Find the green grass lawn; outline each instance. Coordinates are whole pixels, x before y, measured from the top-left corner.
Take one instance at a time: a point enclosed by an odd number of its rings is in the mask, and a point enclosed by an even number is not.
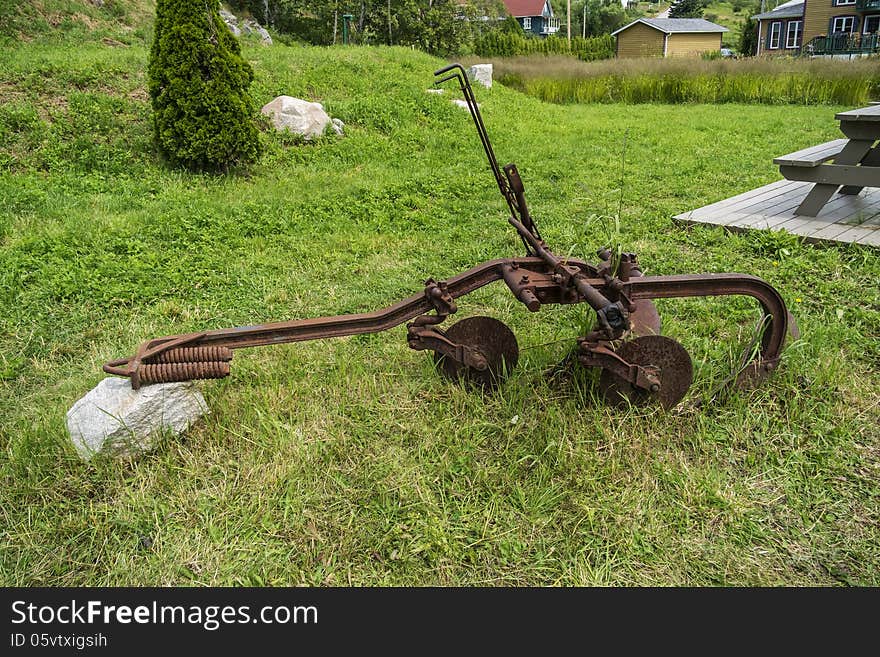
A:
[[[670,216],[778,179],[772,157],[836,137],[833,106],[549,105],[501,87],[475,90],[500,160],[517,162],[543,235],[555,250],[594,260],[594,249],[611,243],[638,252],[647,274],[738,271],[760,275],[779,288],[797,318],[803,337],[787,348],[782,369],[762,387],[700,410],[697,405],[731,369],[752,335],[757,309],[745,299],[660,302],[666,333],[682,342],[695,360],[695,382],[688,399],[674,411],[608,409],[596,401],[589,372],[555,383],[546,376],[590,320],[586,306],[527,313],[500,283],[460,300],[460,315],[491,314],[512,326],[523,349],[519,367],[500,393],[484,397],[440,379],[427,355],[407,349],[404,327],[370,336],[239,351],[229,379],[199,384],[213,412],[186,435],[132,461],[79,461],[65,433],[64,412],[103,377],[101,363],[131,353],[143,339],[170,333],[375,309],[421,290],[425,277],[448,277],[487,259],[521,253],[466,112],[426,90],[440,61],[405,49],[247,48],[261,105],[282,93],[320,101],[346,124],[347,136],[306,144],[265,133],[266,155],[251,171],[218,178],[169,170],[150,146],[144,46],[34,44],[2,50],[0,61],[0,580],[4,585],[430,585],[880,585],[880,305],[878,252],[869,248],[807,245],[782,234],[678,227]]]

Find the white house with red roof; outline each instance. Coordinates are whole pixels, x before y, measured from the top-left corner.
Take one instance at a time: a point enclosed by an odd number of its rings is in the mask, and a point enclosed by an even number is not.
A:
[[[550,0],[502,0],[510,15],[517,19],[524,31],[532,33],[538,36],[545,37],[558,32],[559,28],[559,19],[554,16]]]

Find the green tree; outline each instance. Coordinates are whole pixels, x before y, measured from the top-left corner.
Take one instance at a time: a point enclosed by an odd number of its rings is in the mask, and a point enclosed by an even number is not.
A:
[[[744,55],[751,56],[757,54],[758,36],[758,23],[750,16],[747,17],[743,25],[739,46],[739,52]]]
[[[635,6],[624,9],[619,2],[609,2],[605,0],[585,0],[581,2],[576,1],[572,3],[572,36],[584,35],[588,37],[608,34],[642,16],[642,12]]]
[[[702,0],[676,0],[670,8],[669,18],[703,18],[703,13],[704,5]]]
[[[524,31],[520,23],[515,17],[508,15],[499,23],[498,28],[501,32],[524,36]]]
[[[253,161],[260,153],[259,133],[255,121],[256,109],[249,90],[254,72],[241,56],[240,45],[218,15],[219,3],[205,0],[158,0],[154,35],[148,67],[148,84],[151,100],[154,137],[159,149],[173,162],[195,170],[227,170],[229,166]]]

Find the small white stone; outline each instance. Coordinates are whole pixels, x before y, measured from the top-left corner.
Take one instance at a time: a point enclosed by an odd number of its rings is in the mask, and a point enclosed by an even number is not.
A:
[[[344,128],[345,124],[341,120],[337,118],[333,118],[331,121],[332,128],[336,134],[341,136],[344,135]]]
[[[478,64],[471,66],[468,70],[468,76],[473,81],[479,83],[488,88],[492,87],[493,66],[490,62],[489,64]]]
[[[443,94],[444,90],[442,89],[432,88],[430,89],[426,89],[427,93],[436,94]]]
[[[460,107],[467,109],[469,109],[469,107],[466,101],[461,99],[453,99],[451,102]],[[478,103],[477,105],[478,109],[480,106]]]
[[[133,391],[127,378],[107,377],[71,407],[66,416],[67,429],[77,451],[83,459],[89,459],[98,453],[107,451],[124,457],[151,449],[156,435],[166,431],[179,435],[209,411],[202,395],[192,382],[147,385]]]

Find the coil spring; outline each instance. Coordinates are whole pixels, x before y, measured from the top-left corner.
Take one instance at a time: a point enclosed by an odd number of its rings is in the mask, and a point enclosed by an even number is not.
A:
[[[218,361],[230,361],[233,356],[232,350],[226,347],[218,346],[208,346],[206,347],[180,347],[169,350],[158,355],[155,359],[155,363],[198,363]]]
[[[230,373],[230,363],[221,361],[210,361],[206,362],[169,363],[153,364],[144,364],[140,366],[139,371],[140,380],[145,384],[156,383],[178,382],[199,379],[217,379],[227,377]]]

